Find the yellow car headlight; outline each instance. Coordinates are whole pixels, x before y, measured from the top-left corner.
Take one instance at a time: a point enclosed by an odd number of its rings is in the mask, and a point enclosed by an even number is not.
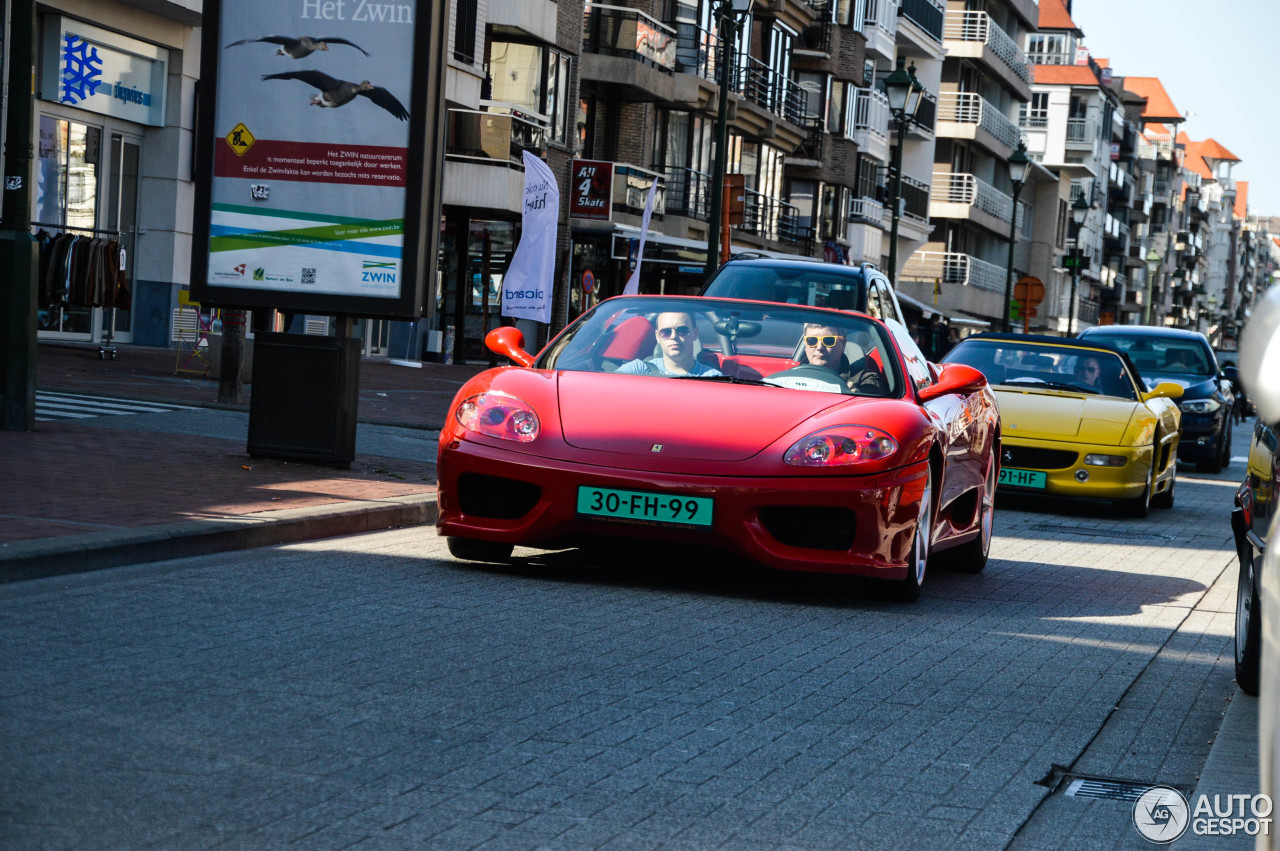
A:
[[[1089,466],[1112,467],[1122,467],[1126,465],[1129,460],[1124,456],[1097,454],[1089,454],[1085,456],[1084,463]]]

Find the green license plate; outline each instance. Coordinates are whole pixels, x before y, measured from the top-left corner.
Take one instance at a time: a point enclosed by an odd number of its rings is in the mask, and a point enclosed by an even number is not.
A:
[[[580,486],[578,491],[577,512],[581,514],[667,524],[708,526],[712,524],[713,500],[709,498],[678,496],[667,494]]]
[[[1026,488],[1044,489],[1047,485],[1047,473],[1040,471],[1012,468],[1001,468],[999,477],[998,484]]]

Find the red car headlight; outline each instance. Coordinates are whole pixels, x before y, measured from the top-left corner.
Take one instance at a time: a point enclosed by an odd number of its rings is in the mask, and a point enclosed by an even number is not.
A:
[[[794,444],[784,455],[784,462],[793,465],[826,467],[851,465],[882,460],[891,456],[898,451],[898,443],[882,429],[857,425],[845,425],[824,429],[809,435]]]
[[[533,409],[521,399],[504,393],[490,392],[471,396],[459,404],[455,411],[455,418],[465,429],[493,437],[525,443],[533,441],[539,433],[540,421]]]

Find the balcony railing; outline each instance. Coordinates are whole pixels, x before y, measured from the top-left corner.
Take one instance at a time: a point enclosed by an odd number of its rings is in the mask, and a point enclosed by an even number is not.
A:
[[[923,90],[921,98],[914,119],[914,124],[923,129],[932,132],[935,128],[938,112],[938,97],[927,90]]]
[[[807,113],[807,93],[794,81],[754,57],[745,57],[745,63],[736,68],[734,90],[754,103],[794,124],[803,124]]]
[[[978,209],[989,215],[1009,223],[1013,214],[1013,198],[971,174],[965,173],[935,172],[933,176],[933,198],[935,202],[965,204]]]
[[[850,200],[849,220],[861,220],[881,224],[884,217],[884,205],[877,199],[865,197],[857,197]]]
[[[1018,78],[1027,83],[1031,82],[1031,70],[1025,54],[1007,33],[994,23],[986,12],[951,10],[946,13],[944,40],[984,43]]]
[[[908,260],[902,272],[902,279],[918,280],[973,287],[990,292],[1003,292],[1006,276],[1005,267],[976,258],[964,253],[950,252],[917,251]]]
[[[799,207],[749,189],[745,193],[743,221],[738,230],[778,242],[799,243],[811,242],[813,238],[812,227],[806,224],[807,219],[801,217]]]
[[[449,109],[448,114],[446,156],[451,159],[484,161],[523,168],[522,152],[527,149],[537,151],[545,149],[545,128],[539,123],[510,114],[462,109]]]
[[[888,139],[889,131],[890,113],[888,97],[875,88],[860,88],[855,91],[853,126],[855,132],[862,131],[884,139]]]
[[[872,36],[869,31],[874,27],[884,31],[890,41],[895,38],[898,26],[899,0],[867,0],[864,19],[864,31],[870,40]]]
[[[1016,125],[1000,112],[996,106],[975,93],[965,92],[944,92],[939,99],[939,120],[979,126],[1007,148],[1016,148],[1021,134]]]
[[[903,0],[898,12],[900,17],[904,17],[911,21],[927,34],[940,43],[943,37],[944,22],[946,13],[945,6],[936,0]]]
[[[710,187],[713,176],[686,168],[669,168],[665,175],[665,208],[668,215],[681,216],[705,221],[709,216]]]
[[[1068,143],[1092,144],[1098,136],[1096,122],[1088,118],[1068,118],[1066,133],[1066,139]]]
[[[676,26],[677,38],[676,61],[676,72],[692,74],[714,82],[718,78],[719,39],[715,33],[689,22],[678,22]]]
[[[902,179],[901,192],[903,203],[902,213],[904,218],[914,219],[922,223],[928,223],[929,219],[928,210],[930,194],[930,185],[905,174]]]
[[[676,31],[636,9],[587,2],[584,11],[583,52],[632,58],[671,74],[676,66],[677,40]]]

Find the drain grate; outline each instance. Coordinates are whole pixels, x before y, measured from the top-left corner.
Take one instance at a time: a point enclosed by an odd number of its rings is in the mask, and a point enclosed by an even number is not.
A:
[[[1064,793],[1067,797],[1074,797],[1136,802],[1148,789],[1153,788],[1150,784],[1122,781],[1077,778],[1070,781]]]
[[[1056,524],[1036,524],[1029,526],[1031,530],[1090,537],[1113,538],[1119,538],[1127,540],[1149,540],[1170,541],[1176,539],[1178,535],[1164,535],[1152,533],[1139,533],[1122,530],[1093,529],[1077,526],[1072,526]]]

